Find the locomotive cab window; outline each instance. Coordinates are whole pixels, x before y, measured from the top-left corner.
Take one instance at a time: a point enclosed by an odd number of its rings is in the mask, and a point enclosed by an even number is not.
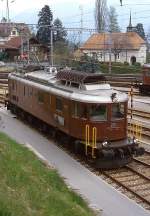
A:
[[[79,103],[74,102],[72,105],[72,116],[76,118],[82,118],[86,119],[87,117],[87,110],[86,106]]]
[[[97,105],[92,105],[90,108],[90,120],[93,121],[106,121],[107,119],[107,109],[106,105],[99,105],[95,104]]]
[[[113,120],[116,119],[124,118],[125,112],[125,107],[123,103],[118,103],[116,104],[112,104],[112,118]]]
[[[63,112],[63,103],[61,98],[56,97],[56,110],[60,112]]]

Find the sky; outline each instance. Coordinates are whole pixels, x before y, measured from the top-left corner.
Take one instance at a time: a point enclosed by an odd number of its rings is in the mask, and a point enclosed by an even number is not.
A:
[[[63,21],[64,26],[69,27],[81,27],[81,7],[83,11],[83,26],[90,28],[95,28],[94,23],[94,8],[95,0],[38,0],[15,0],[12,4],[11,1],[13,0],[8,0],[10,8],[10,19],[13,21],[23,22],[30,23],[37,23],[38,17],[38,13],[45,4],[49,5],[53,13],[54,19],[58,17]],[[120,6],[120,0],[107,0],[108,7],[111,5],[115,7],[118,15],[118,21],[122,31],[125,31],[127,26],[129,22],[129,15],[131,9],[132,17],[132,23],[134,27],[138,23],[143,23],[146,33],[150,27],[150,0],[123,0],[123,7]],[[6,16],[6,0],[0,0],[0,17]]]

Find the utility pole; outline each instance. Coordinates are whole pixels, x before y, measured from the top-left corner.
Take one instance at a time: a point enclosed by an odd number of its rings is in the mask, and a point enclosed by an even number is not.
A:
[[[111,74],[112,65],[111,58],[111,47],[112,43],[111,36],[111,31],[108,36],[109,38],[109,74]]]
[[[29,35],[27,35],[27,59],[28,65],[30,62],[30,46]]]
[[[79,33],[79,44],[83,43],[82,42],[82,36],[83,22],[83,6],[81,5],[80,4],[79,8],[81,12],[80,26],[81,29]]]
[[[53,30],[51,26],[51,30],[50,34],[51,32],[50,43],[50,61],[52,68],[54,64],[53,55]]]
[[[21,58],[23,58],[24,51],[23,48],[23,33],[21,31]]]
[[[6,17],[8,23],[10,20],[9,7],[9,0],[6,0]],[[16,0],[11,0],[10,3],[12,3]],[[3,1],[4,0],[2,0],[2,1]]]
[[[9,22],[9,4],[8,0],[6,0],[6,12],[7,22]]]

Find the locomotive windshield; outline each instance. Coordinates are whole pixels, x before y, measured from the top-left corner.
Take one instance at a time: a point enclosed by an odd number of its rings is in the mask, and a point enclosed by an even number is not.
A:
[[[117,119],[124,118],[125,112],[125,107],[123,103],[116,103],[118,104],[114,103],[116,104],[112,104],[112,116],[111,114],[113,121],[115,119],[116,120]]]
[[[106,105],[92,105],[90,108],[90,114],[89,112],[90,116],[90,120],[93,121],[106,121],[107,119],[107,110]]]

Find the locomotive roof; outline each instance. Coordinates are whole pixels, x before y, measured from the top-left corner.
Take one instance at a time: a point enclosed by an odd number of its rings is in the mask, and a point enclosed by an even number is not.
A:
[[[23,83],[40,89],[50,93],[53,94],[76,101],[91,103],[112,103],[112,100],[115,99],[114,102],[122,102],[127,101],[128,97],[127,98],[127,94],[120,92],[111,88],[109,84],[103,83],[88,83],[89,80],[96,81],[96,78],[92,75],[87,74],[82,77],[81,76],[81,81],[85,81],[87,82],[81,84],[79,89],[70,85],[66,85],[64,84],[57,78],[58,76],[55,72],[53,73],[49,73],[43,70],[39,70],[41,71],[36,71],[23,74],[19,73],[13,73],[9,75],[9,78],[16,80],[18,80]],[[101,78],[102,76],[100,73],[97,77],[97,78]],[[68,73],[67,71],[66,73],[62,73],[64,74]],[[115,96],[114,98],[112,97]]]

